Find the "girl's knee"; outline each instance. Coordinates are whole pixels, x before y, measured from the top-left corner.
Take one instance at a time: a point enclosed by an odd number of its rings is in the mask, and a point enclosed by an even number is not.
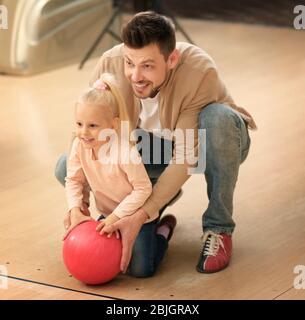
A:
[[[58,181],[64,186],[65,184],[65,178],[67,173],[66,164],[66,155],[64,154],[62,155],[61,155],[57,162],[55,169],[55,176]]]

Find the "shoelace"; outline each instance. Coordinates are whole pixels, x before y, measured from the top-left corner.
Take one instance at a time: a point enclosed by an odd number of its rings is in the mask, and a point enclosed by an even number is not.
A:
[[[224,237],[219,234],[217,234],[211,231],[208,231],[204,233],[201,238],[204,244],[203,251],[203,253],[201,254],[208,256],[216,256],[218,252],[220,246],[225,250],[224,245],[222,240],[223,238]]]

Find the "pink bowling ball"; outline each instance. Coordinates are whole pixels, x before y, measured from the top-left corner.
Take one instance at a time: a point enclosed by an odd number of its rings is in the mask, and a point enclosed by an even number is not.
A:
[[[63,244],[63,256],[64,262],[68,270],[75,278],[84,283],[92,285],[96,285],[105,283],[113,279],[120,271],[120,263],[122,251],[122,246],[121,239],[116,238],[115,233],[109,239],[106,234],[100,235],[96,228],[99,222],[95,221],[87,221],[76,226],[68,235]]]

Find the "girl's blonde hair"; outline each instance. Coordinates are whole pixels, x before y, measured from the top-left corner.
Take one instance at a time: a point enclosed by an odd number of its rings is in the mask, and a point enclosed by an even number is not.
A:
[[[77,101],[76,104],[87,104],[97,106],[101,106],[108,107],[111,112],[113,117],[118,117],[120,121],[119,122],[119,126],[117,131],[119,140],[120,138],[122,121],[127,121],[128,127],[128,134],[129,136],[125,138],[132,145],[135,143],[130,140],[132,130],[129,116],[127,112],[127,108],[123,97],[118,88],[118,84],[115,78],[112,74],[107,73],[103,73],[97,81],[83,93]],[[76,136],[75,132],[72,132],[72,139],[70,143],[69,150],[69,154],[71,150],[72,143]]]
[[[98,80],[94,83],[92,87],[85,91],[77,102],[78,103],[82,103],[89,104],[97,106],[102,106],[109,107],[113,117],[118,117],[120,121],[118,131],[119,135],[121,132],[121,127],[122,121],[127,121],[128,125],[128,132],[129,136],[125,138],[127,138],[130,142],[131,125],[129,116],[127,112],[127,108],[123,97],[118,87],[118,83],[113,75],[108,73],[103,73]]]

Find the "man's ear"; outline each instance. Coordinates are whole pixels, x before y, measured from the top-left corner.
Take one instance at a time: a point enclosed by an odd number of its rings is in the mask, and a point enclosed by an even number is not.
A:
[[[169,70],[170,69],[171,69],[175,68],[179,60],[180,54],[178,50],[177,49],[173,49],[175,50],[169,55],[167,63],[168,63]]]

